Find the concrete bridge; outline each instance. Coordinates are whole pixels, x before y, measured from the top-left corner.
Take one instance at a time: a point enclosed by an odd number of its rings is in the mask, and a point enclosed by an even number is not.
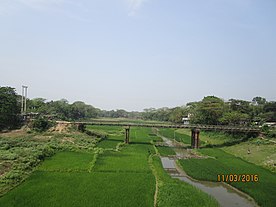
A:
[[[85,122],[69,122],[57,121],[58,124],[67,124],[76,125],[80,131],[84,129],[86,125],[108,126],[120,126],[125,128],[125,143],[129,144],[129,140],[130,128],[133,127],[138,127],[159,128],[165,128],[182,129],[180,128],[187,129],[191,129],[191,144],[192,148],[199,148],[199,136],[200,130],[211,131],[220,131],[233,132],[250,133],[254,133],[258,134],[262,131],[258,128],[252,127],[228,126],[218,125],[186,125],[180,124],[182,125],[166,124],[146,124],[132,123],[110,122],[103,121]]]

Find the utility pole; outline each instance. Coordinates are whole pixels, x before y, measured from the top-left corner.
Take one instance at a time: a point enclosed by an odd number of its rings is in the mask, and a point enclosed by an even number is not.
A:
[[[22,86],[22,93],[21,106],[21,114],[23,114],[24,108],[24,86]]]
[[[21,114],[22,114],[26,113],[27,109],[27,90],[28,86],[23,86],[22,84],[22,93],[21,108]]]
[[[25,109],[24,107],[25,114],[27,111],[27,88],[29,87],[25,86]]]

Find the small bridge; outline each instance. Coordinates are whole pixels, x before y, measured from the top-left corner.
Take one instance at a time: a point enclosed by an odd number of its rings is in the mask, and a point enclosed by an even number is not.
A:
[[[262,131],[258,128],[252,127],[228,126],[216,125],[186,125],[180,124],[182,125],[166,124],[141,124],[137,123],[105,122],[98,121],[92,122],[69,122],[57,121],[58,124],[68,124],[77,125],[79,130],[83,129],[87,125],[108,126],[120,126],[125,128],[125,143],[129,143],[130,126],[131,127],[138,127],[159,128],[163,128],[184,129],[191,129],[191,142],[192,148],[198,148],[199,146],[199,136],[200,130],[213,131],[220,131],[233,132],[250,133],[254,133],[258,134]]]

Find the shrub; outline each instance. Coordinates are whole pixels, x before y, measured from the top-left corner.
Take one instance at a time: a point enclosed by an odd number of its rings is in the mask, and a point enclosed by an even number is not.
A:
[[[49,121],[49,120],[42,117],[38,117],[40,118],[34,120],[32,124],[32,128],[35,130],[40,132],[48,130],[52,125],[53,127],[53,123]]]

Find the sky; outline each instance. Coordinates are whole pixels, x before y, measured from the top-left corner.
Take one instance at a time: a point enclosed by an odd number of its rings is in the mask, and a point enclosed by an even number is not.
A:
[[[28,98],[35,98],[40,97],[49,100],[59,100],[65,97],[71,104],[75,101],[83,101],[98,108],[107,110],[116,109],[124,109],[130,111],[141,111],[146,108],[153,108],[182,106],[189,102],[202,100],[205,96],[212,95],[227,100],[231,98],[249,100],[257,96],[265,97],[269,101],[276,101],[276,0],[119,0],[0,0],[0,86],[12,86],[21,95],[21,85],[28,85]]]

